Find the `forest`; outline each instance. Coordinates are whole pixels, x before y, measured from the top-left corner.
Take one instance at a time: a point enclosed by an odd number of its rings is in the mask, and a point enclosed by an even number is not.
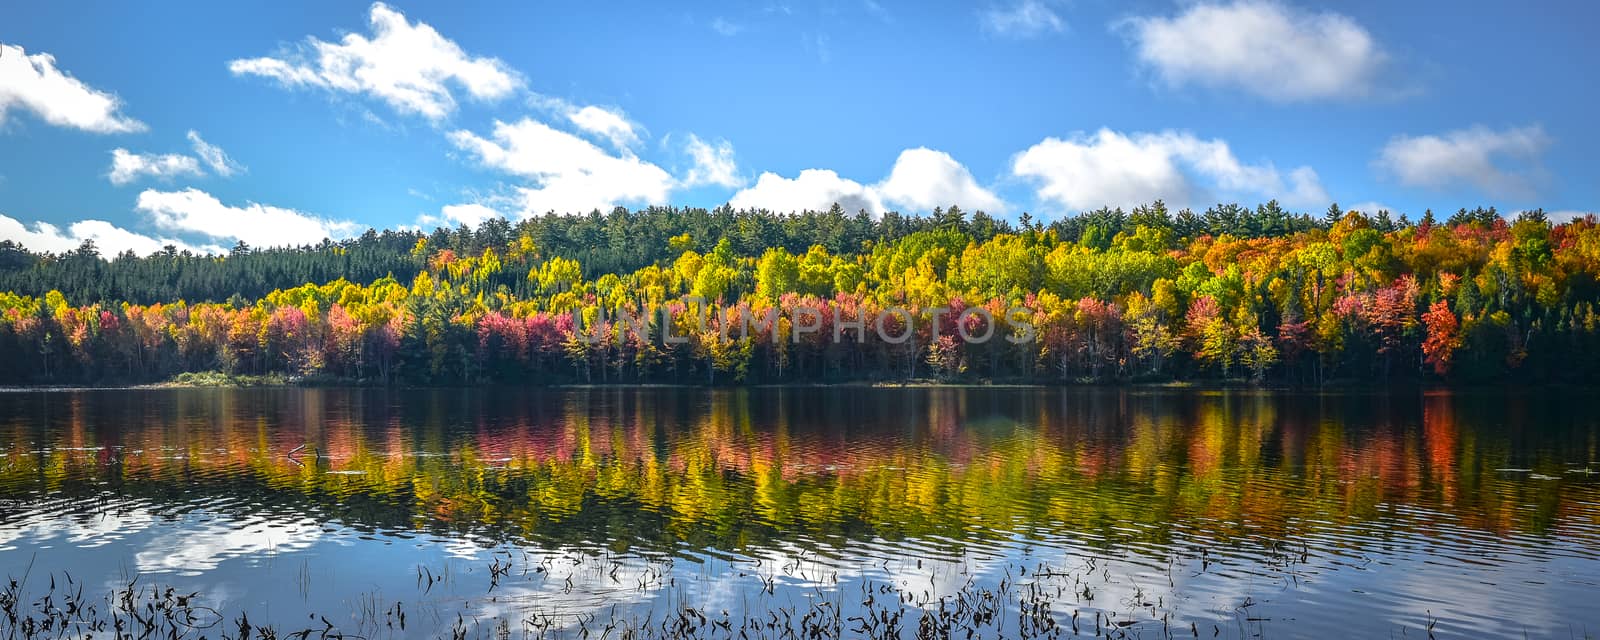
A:
[[[1160,201],[1126,211],[1106,208],[1045,223],[1025,214],[1014,222],[953,207],[918,215],[810,211],[796,214],[668,207],[538,217],[423,232],[370,230],[357,238],[298,247],[256,248],[240,243],[225,255],[198,255],[172,248],[150,255],[102,256],[91,242],[65,254],[39,254],[6,240],[0,249],[0,385],[124,384],[160,381],[188,371],[271,376],[307,383],[395,385],[667,383],[742,384],[929,381],[1067,384],[1203,381],[1306,387],[1341,384],[1591,383],[1600,370],[1600,223],[1592,216],[1554,224],[1540,209],[1505,217],[1492,208],[1464,209],[1440,220],[1429,210],[1417,220],[1331,207],[1321,216],[1290,212],[1273,203],[1172,212]],[[958,322],[985,323],[968,308],[984,308],[992,318],[1025,309],[1031,340],[960,341]],[[779,319],[770,332],[744,336],[726,327],[776,311]],[[683,335],[681,343],[646,339],[614,320],[621,314],[648,319],[647,335]],[[800,307],[825,310],[803,334],[789,324]],[[834,322],[863,327],[835,340]],[[879,339],[880,331],[913,335],[901,343]],[[879,327],[905,321],[888,308],[909,310],[911,326]]]

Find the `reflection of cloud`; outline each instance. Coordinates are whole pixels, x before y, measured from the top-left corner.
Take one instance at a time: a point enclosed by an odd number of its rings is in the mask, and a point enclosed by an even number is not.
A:
[[[441,551],[448,557],[463,560],[475,560],[487,553],[486,549],[470,540],[460,539],[451,539],[441,544]]]
[[[1408,535],[1354,549],[1356,560],[1323,551],[1321,560],[1313,554],[1311,568],[1301,567],[1300,602],[1315,602],[1320,595],[1360,594],[1347,607],[1361,607],[1364,619],[1348,633],[1353,636],[1398,635],[1393,630],[1425,631],[1429,620],[1437,621],[1436,634],[1465,637],[1562,637],[1570,634],[1574,604],[1592,599],[1593,558],[1565,557],[1571,547],[1538,537],[1524,538],[1516,534],[1501,535],[1455,527],[1452,516],[1417,507],[1412,513],[1429,518],[1434,524],[1428,535]],[[1310,626],[1325,628],[1350,625],[1336,609],[1318,618],[1319,608],[1304,608],[1297,611]],[[1353,526],[1329,533],[1329,538],[1374,536],[1378,527]]]
[[[1040,594],[1060,594],[1048,599],[1065,610],[1101,611],[1118,620],[1136,620],[1152,625],[1160,623],[1148,611],[1158,599],[1169,609],[1191,618],[1222,621],[1250,595],[1261,601],[1263,591],[1277,589],[1277,582],[1242,579],[1239,575],[1202,574],[1179,563],[1170,574],[1165,564],[1062,542],[1042,543],[1015,538],[988,548],[956,552],[932,551],[949,543],[942,539],[871,540],[840,547],[824,544],[811,548],[784,540],[729,556],[691,553],[668,562],[635,556],[594,555],[593,550],[566,547],[517,558],[532,577],[502,580],[492,601],[473,603],[472,612],[481,621],[505,617],[534,618],[553,624],[556,635],[575,630],[581,621],[591,619],[622,622],[654,619],[689,606],[717,619],[726,610],[736,626],[744,615],[754,617],[783,608],[800,613],[819,601],[845,602],[845,616],[863,612],[851,599],[889,584],[911,600],[878,597],[874,610],[903,606],[915,620],[917,609],[932,610],[965,592],[970,597],[1008,581],[1013,599],[1022,597],[1022,585],[1040,583]],[[1180,593],[1188,576],[1204,583],[1195,594]],[[1054,573],[1041,577],[1032,572],[1044,562]],[[1091,600],[1076,596],[1087,584],[1094,592]],[[525,573],[518,567],[511,576]]]
[[[532,550],[509,558],[516,568],[494,590],[495,598],[472,603],[473,612],[480,620],[507,619],[524,619],[534,615],[545,618],[565,629],[573,628],[584,618],[606,614],[614,608],[622,613],[664,595],[657,577],[674,573],[661,562],[637,556],[596,556],[592,550],[573,547],[562,547],[552,550]],[[727,579],[727,571],[704,575],[699,578]],[[691,585],[690,580],[678,580],[681,586]],[[698,579],[691,582],[699,588],[703,581]]]
[[[195,575],[215,569],[222,562],[232,558],[263,553],[274,553],[307,548],[323,536],[323,530],[311,520],[287,522],[276,521],[237,522],[221,520],[211,520],[195,523],[152,538],[143,549],[135,554],[136,565],[141,572],[176,572],[186,575]]]
[[[0,551],[15,551],[18,547],[12,544],[22,540],[34,547],[58,537],[78,548],[91,548],[107,545],[148,528],[154,523],[155,518],[145,510],[122,512],[109,512],[88,517],[62,517],[52,514],[34,521],[21,523],[0,528]]]

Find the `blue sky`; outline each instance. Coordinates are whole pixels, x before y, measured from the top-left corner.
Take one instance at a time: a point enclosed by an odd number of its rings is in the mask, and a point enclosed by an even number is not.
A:
[[[1548,4],[1536,10],[1495,3],[1114,2],[1098,0],[1004,0],[977,4],[842,0],[835,2],[428,4],[346,2],[114,5],[60,2],[9,8],[0,30],[0,236],[39,250],[62,251],[92,237],[104,252],[148,252],[168,243],[198,250],[308,242],[357,234],[368,227],[428,226],[621,205],[751,206],[787,211],[841,202],[851,209],[924,212],[939,204],[1051,219],[1104,205],[1125,207],[1160,197],[1176,207],[1278,199],[1293,209],[1320,213],[1331,203],[1410,214],[1492,204],[1507,212],[1538,206],[1565,216],[1600,208],[1599,176],[1583,152],[1600,146],[1592,112],[1600,86],[1590,78],[1600,47],[1583,31],[1600,20],[1593,3]]]

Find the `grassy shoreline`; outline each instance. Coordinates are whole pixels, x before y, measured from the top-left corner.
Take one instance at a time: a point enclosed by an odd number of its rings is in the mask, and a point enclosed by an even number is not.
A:
[[[281,374],[251,375],[230,374],[216,371],[206,372],[184,372],[164,382],[145,385],[136,385],[135,388],[205,388],[209,387],[232,388],[300,386],[297,380]]]
[[[385,385],[377,382],[324,376],[300,377],[277,373],[258,375],[206,371],[181,373],[165,381],[149,383],[126,383],[0,386],[0,392],[112,390],[338,388],[411,389],[531,388],[546,389],[612,389],[616,388],[709,389],[1052,389],[1078,388],[1121,389],[1143,391],[1248,391],[1312,393],[1336,392],[1527,391],[1535,390],[1600,392],[1600,385],[1461,385],[1421,384],[1411,381],[1387,383],[1369,380],[1336,380],[1317,386],[1261,385],[1242,379],[1097,382],[1080,380],[1065,380],[1049,383],[1002,380],[947,381],[935,379],[883,380],[856,380],[833,382],[805,382],[766,384],[642,383],[633,382],[526,385],[487,384],[477,385]]]

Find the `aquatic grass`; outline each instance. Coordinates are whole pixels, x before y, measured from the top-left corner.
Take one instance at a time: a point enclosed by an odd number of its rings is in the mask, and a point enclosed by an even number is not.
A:
[[[229,388],[252,387],[275,387],[292,385],[295,381],[280,373],[261,375],[249,375],[216,371],[204,371],[200,372],[186,372],[180,373],[165,382],[155,385],[157,387],[220,387]]]
[[[227,618],[198,593],[142,583],[137,576],[98,599],[86,596],[84,585],[68,574],[52,575],[39,593],[27,594],[28,572],[0,589],[0,640],[53,640],[109,637],[119,640],[373,640],[410,637],[447,637],[453,640],[496,640],[557,638],[659,640],[817,640],[847,638],[938,640],[1008,638],[1264,637],[1271,618],[1250,613],[1259,604],[1248,597],[1235,609],[1237,627],[1177,623],[1163,596],[1150,594],[1139,584],[1112,606],[1096,605],[1098,591],[1127,579],[1113,573],[1105,560],[1087,556],[1071,567],[1042,562],[1005,564],[992,584],[981,584],[963,568],[966,580],[949,594],[893,580],[866,579],[842,588],[836,577],[792,592],[778,588],[779,579],[795,579],[803,568],[798,560],[776,565],[757,559],[746,562],[751,569],[772,568],[771,574],[728,567],[740,577],[760,583],[735,609],[688,601],[668,561],[650,564],[636,585],[622,580],[620,560],[600,555],[590,568],[616,584],[663,596],[643,612],[624,612],[617,606],[578,614],[558,615],[533,603],[507,614],[481,619],[468,608],[443,615],[423,597],[450,573],[417,565],[417,597],[407,603],[364,592],[345,616],[312,613],[300,625],[258,624],[245,610]],[[536,583],[548,580],[559,559],[502,548],[489,553],[483,602],[497,599],[496,592],[517,581]],[[418,606],[434,608],[427,617],[446,622],[428,630],[411,623]],[[1418,629],[1432,638],[1439,621],[1429,611]],[[1285,570],[1292,572],[1300,554],[1285,553]],[[1179,562],[1168,563],[1168,582]],[[570,574],[562,588],[572,589]],[[584,560],[570,557],[576,568]]]

